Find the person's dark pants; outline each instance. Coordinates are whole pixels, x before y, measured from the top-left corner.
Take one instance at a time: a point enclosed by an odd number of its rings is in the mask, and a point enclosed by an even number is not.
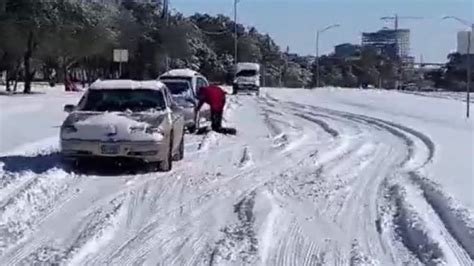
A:
[[[222,128],[222,123],[223,111],[212,111],[211,109],[211,126],[213,131],[220,132]]]

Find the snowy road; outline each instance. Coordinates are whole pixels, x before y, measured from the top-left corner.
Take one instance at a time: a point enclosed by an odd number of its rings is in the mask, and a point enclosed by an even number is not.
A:
[[[318,91],[265,89],[259,98],[244,95],[230,98],[226,112],[227,123],[239,128],[239,135],[232,137],[212,133],[202,136],[187,136],[185,161],[176,164],[172,173],[147,173],[135,175],[90,175],[69,173],[60,168],[57,141],[57,127],[65,115],[60,112],[63,104],[76,101],[78,96],[56,92],[28,97],[1,97],[0,214],[0,263],[4,265],[59,264],[82,265],[128,265],[132,264],[159,265],[417,265],[425,264],[472,265],[474,257],[473,138],[473,123],[462,119],[463,103],[458,101],[375,91],[324,90]],[[17,123],[25,120],[32,121],[25,124]]]

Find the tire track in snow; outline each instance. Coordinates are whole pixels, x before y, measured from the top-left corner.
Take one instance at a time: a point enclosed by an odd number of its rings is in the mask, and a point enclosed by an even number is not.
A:
[[[400,230],[397,231],[401,237],[404,244],[410,250],[416,254],[418,258],[424,263],[433,262],[444,259],[446,255],[444,252],[448,250],[441,249],[437,240],[432,238],[431,233],[423,233],[416,230],[424,230],[420,229],[407,228],[406,222],[410,224],[411,219],[416,219],[413,221],[418,221],[415,211],[409,211],[404,215],[396,216],[395,222]],[[383,129],[404,142],[407,148],[408,153],[404,160],[399,164],[402,168],[415,158],[415,154],[420,148],[416,146],[415,142],[412,138],[420,140],[424,145],[428,151],[424,161],[413,162],[417,164],[414,169],[419,169],[427,164],[433,159],[435,152],[435,147],[432,141],[425,135],[415,130],[394,123],[359,115],[347,114],[343,116],[356,120],[362,120],[366,123]],[[462,253],[456,245],[451,245],[449,251],[455,252],[458,262],[466,261]],[[412,233],[425,240],[418,240],[421,242],[415,242],[414,238],[408,237]],[[450,243],[449,237],[445,237],[446,243]],[[417,249],[422,243],[425,243],[423,248]],[[398,210],[403,207],[398,201]],[[417,223],[423,223],[423,220]],[[427,225],[421,225],[422,227]]]
[[[336,130],[330,127],[325,121],[312,117],[302,114],[294,114],[297,116],[310,121],[320,126],[326,132],[330,135],[335,138],[339,136],[339,132]]]
[[[433,141],[426,135],[412,128],[388,121],[363,115],[334,110],[326,108],[312,106],[308,106],[297,104],[298,106],[302,106],[306,109],[311,109],[317,111],[323,112],[346,118],[350,120],[361,122],[381,128],[389,132],[395,136],[403,140],[406,144],[410,153],[407,160],[408,161],[413,158],[414,152],[414,142],[413,138],[417,139],[421,141],[428,151],[428,154],[422,164],[417,167],[420,168],[431,162],[435,155],[435,145]],[[407,136],[407,134],[413,136],[411,137]]]
[[[308,114],[301,105],[297,104],[294,104],[294,107],[286,108],[290,109],[290,113],[298,117],[309,121],[316,124],[322,128],[323,130],[334,138],[335,138],[339,136],[339,132],[330,126],[326,121],[316,118],[315,119],[315,114]],[[265,102],[264,100],[264,103],[270,106],[276,106],[270,102],[272,101],[275,102],[279,102],[278,100],[269,96]],[[285,104],[292,106],[293,103],[291,103],[285,102]]]
[[[375,129],[380,129],[390,134],[396,138],[401,140],[406,146],[407,154],[402,161],[400,161],[399,166],[394,165],[394,169],[402,172],[410,161],[413,165],[413,169],[419,169],[425,166],[432,161],[435,155],[435,145],[429,137],[418,131],[408,127],[391,122],[375,118],[322,108],[303,105],[299,104],[289,103],[287,104],[291,105],[297,116],[305,118],[318,115],[314,113],[310,114],[309,115],[307,109],[316,111],[320,114],[327,114],[341,117],[357,123],[366,125]],[[385,179],[381,179],[379,184],[372,197],[377,202],[379,196],[375,195],[376,194],[380,194]],[[430,252],[435,250],[428,249],[424,255],[420,252],[418,253],[418,257],[425,256]],[[454,253],[458,252],[458,247],[454,246],[450,248]],[[465,261],[461,253],[458,257],[459,261]],[[425,154],[422,160],[420,156],[420,152]],[[405,245],[410,245],[410,241],[405,241]],[[403,218],[409,219],[411,217],[405,216]],[[417,142],[421,142],[422,146],[418,145]],[[324,124],[319,123],[320,126],[324,127]],[[376,231],[380,231],[378,227]],[[318,121],[313,121],[318,124]],[[429,234],[427,237],[430,238]],[[426,152],[423,151],[424,148]]]
[[[252,192],[237,203],[234,207],[234,213],[236,214],[238,222],[235,224],[227,226],[222,229],[223,238],[216,242],[215,246],[212,253],[212,259],[210,265],[218,264],[219,265],[237,261],[241,264],[247,265],[256,263],[258,258],[256,255],[258,254],[258,240],[254,229],[255,217],[253,211],[255,200],[256,192]]]
[[[283,121],[283,117],[285,114],[279,111],[276,111],[267,107],[260,107],[263,111],[261,115],[266,126],[268,130],[269,139],[271,138],[275,147],[276,148],[281,150],[289,146],[291,142],[294,142],[294,138],[302,134],[302,129],[294,126],[288,121]],[[259,102],[268,106],[268,102],[262,98]],[[275,114],[278,118],[273,117]],[[287,130],[283,130],[284,127]]]
[[[346,114],[342,115],[355,120],[361,120],[367,123],[383,129],[400,139],[404,141],[405,145],[407,146],[408,154],[400,164],[402,167],[406,165],[415,158],[415,153],[421,149],[415,145],[415,140],[419,140],[427,150],[427,154],[423,160],[418,159],[415,163],[414,169],[419,169],[425,166],[432,161],[435,155],[435,146],[432,140],[424,134],[411,128],[398,124],[362,115]],[[472,230],[472,227],[466,226],[467,221],[459,218],[451,213],[443,212],[439,210],[445,210],[448,208],[440,207],[433,207],[443,221],[441,227],[446,226],[451,235],[445,236],[445,241],[450,246],[449,251],[454,253],[458,262],[462,262],[467,263],[465,256],[466,251],[472,259],[472,251],[470,248],[473,242],[472,235],[469,230]],[[444,257],[444,250],[436,251],[437,239],[431,239],[434,245],[427,245],[427,250],[417,250],[413,251],[413,246],[418,244],[411,244],[414,239],[409,239],[403,238],[405,245],[408,245],[410,250],[417,254],[418,258],[426,261],[426,257],[432,252]],[[459,232],[453,232],[453,224],[460,224],[460,231],[468,235],[468,237],[460,236]],[[425,192],[425,197],[429,204],[436,204],[433,196],[426,196],[426,189]],[[452,243],[451,236],[463,247],[465,251],[461,251],[459,246]],[[407,173],[413,176],[414,172],[412,171]],[[415,212],[409,212],[411,214],[416,216]],[[400,219],[396,221],[400,224],[402,222]],[[429,239],[432,237],[428,235],[425,238]],[[409,219],[408,215],[402,217]],[[428,254],[421,254],[426,251]],[[454,216],[455,222],[452,221]],[[433,250],[429,250],[430,246]],[[331,110],[330,112],[335,112]]]
[[[4,252],[13,247],[19,243],[35,231],[38,224],[53,211],[53,207],[65,197],[74,183],[78,181],[72,176],[62,171],[53,169],[43,174],[30,178],[32,180],[22,187],[5,202],[2,205],[0,209],[0,255],[4,255]]]
[[[39,181],[36,180],[49,180],[49,184],[47,189],[41,191],[52,191],[43,195],[49,200],[53,200],[47,205],[51,207],[44,211],[41,215],[42,218],[38,219],[38,216],[33,216],[19,219],[20,222],[29,224],[29,225],[33,230],[36,225],[44,221],[46,217],[51,215],[55,212],[60,211],[62,205],[69,201],[72,201],[73,197],[78,193],[78,188],[74,189],[77,184],[73,187],[68,187],[69,191],[65,190],[61,195],[63,196],[52,199],[51,193],[55,191],[54,187],[51,187],[51,180],[51,174],[57,170],[52,170],[40,175],[35,175],[32,179],[31,185],[27,186],[27,191],[31,190],[29,187],[31,186],[36,187],[35,183]],[[22,248],[19,253],[13,254],[12,261],[19,259],[23,257],[27,256],[28,249]],[[144,184],[148,180],[146,178],[145,181],[135,182],[127,182],[131,185],[124,190],[127,190],[133,189],[133,187],[139,187]],[[98,204],[104,203],[108,199],[114,199],[118,197],[121,192],[119,192],[109,195],[104,199],[101,199]],[[16,201],[15,199],[18,197],[24,198],[23,193],[21,191],[12,194],[13,198],[11,201]],[[134,180],[142,179],[143,175],[139,175],[132,179],[136,179]],[[47,249],[55,250],[58,248],[52,247]],[[34,219],[35,223],[31,225],[30,221],[33,221]],[[77,176],[71,176],[74,180]],[[11,228],[11,226],[9,225],[5,227]],[[91,175],[86,177],[91,178]],[[76,180],[79,181],[83,178]],[[42,209],[44,207],[39,207]],[[25,247],[31,249],[27,246]],[[58,170],[56,171],[63,172]],[[128,216],[132,217],[131,215]]]
[[[343,161],[351,162],[352,159],[358,157],[359,151],[358,147],[363,148],[362,144],[358,145],[348,145],[339,152],[333,153],[322,154],[322,156],[315,156],[313,164],[320,167],[312,170],[308,168],[308,175],[302,174],[301,173],[294,177],[298,179],[303,176],[309,177],[307,182],[303,182],[303,185],[308,183],[308,188],[325,186],[317,179],[321,179],[321,174],[328,171],[328,166],[336,169],[342,160]],[[299,117],[314,123],[325,130],[329,135],[336,139],[341,135],[338,130],[332,128],[328,122],[314,118],[314,117],[320,114],[311,113],[306,110],[300,110],[292,106],[290,107],[291,113],[297,117]],[[319,263],[320,264],[328,263],[328,259],[333,261],[342,265],[343,265],[349,262],[343,258],[342,254],[332,256],[334,251],[332,249],[327,257],[318,253]],[[281,180],[288,180],[288,182],[282,191],[284,195],[294,183],[293,176],[284,176]],[[330,120],[333,125],[334,121],[347,123],[347,119],[341,119],[341,117],[332,117],[327,115],[321,114],[326,120]],[[316,192],[315,196],[313,193],[308,194],[304,193],[302,199],[308,198],[319,197],[319,200],[324,202],[326,197],[320,195]],[[280,264],[301,265],[301,263],[295,263],[291,260],[281,261],[275,264]],[[296,189],[290,189],[294,191],[287,195],[294,197],[302,193]],[[322,188],[320,192],[329,191],[332,189]],[[288,246],[298,245],[287,241],[283,241],[286,243],[289,242]],[[298,233],[290,232],[285,235],[292,235]],[[298,251],[289,251],[289,253],[294,253]],[[339,248],[334,245],[335,250]],[[286,251],[280,251],[277,253],[282,253]],[[306,164],[301,167],[308,167]],[[361,132],[360,130],[356,130],[356,132]],[[365,258],[367,257],[362,257],[358,259]],[[342,140],[337,140],[338,142]]]
[[[124,218],[123,207],[125,196],[121,199],[117,199],[110,202],[106,208],[99,208],[87,215],[82,222],[78,233],[74,232],[75,236],[71,236],[72,242],[68,244],[49,246],[51,245],[42,246],[22,259],[19,263],[24,265],[29,264],[58,264],[81,265],[83,260],[87,258],[87,256],[96,252],[109,241],[113,238],[114,231],[123,216]]]
[[[458,204],[455,204],[453,199],[448,196],[435,184],[431,181],[424,178],[411,171],[410,176],[411,180],[421,189],[424,197],[443,222],[443,224],[456,241],[460,244],[469,255],[474,262],[474,221],[469,218],[474,216],[465,209],[458,207]]]
[[[398,185],[393,185],[390,189],[390,198],[394,206],[393,218],[395,234],[395,237],[399,239],[408,250],[413,253],[422,264],[434,265],[458,263],[462,265],[468,265],[470,260],[448,236],[444,234],[442,228],[444,226],[436,221],[437,217],[430,217],[430,209],[425,209],[422,214],[418,209],[421,206],[416,206],[409,202],[409,198],[413,196],[407,193],[413,193],[413,188],[405,187]],[[428,219],[430,219],[431,224],[436,225],[433,227],[427,226]],[[417,205],[423,204],[420,201]]]

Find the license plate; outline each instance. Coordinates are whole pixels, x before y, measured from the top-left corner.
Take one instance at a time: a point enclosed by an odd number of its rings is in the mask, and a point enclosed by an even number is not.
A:
[[[111,155],[115,155],[119,153],[120,151],[120,145],[103,145],[102,144],[101,149],[102,154]]]

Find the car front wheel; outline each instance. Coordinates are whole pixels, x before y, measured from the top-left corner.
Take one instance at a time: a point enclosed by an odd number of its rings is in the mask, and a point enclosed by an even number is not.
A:
[[[180,161],[184,159],[184,133],[183,136],[182,136],[178,150],[178,152],[175,157],[175,161]]]
[[[170,138],[168,150],[168,151],[167,155],[165,159],[159,163],[159,169],[163,172],[168,172],[172,170],[172,166],[173,158],[172,153],[173,145],[173,141],[171,137]]]

